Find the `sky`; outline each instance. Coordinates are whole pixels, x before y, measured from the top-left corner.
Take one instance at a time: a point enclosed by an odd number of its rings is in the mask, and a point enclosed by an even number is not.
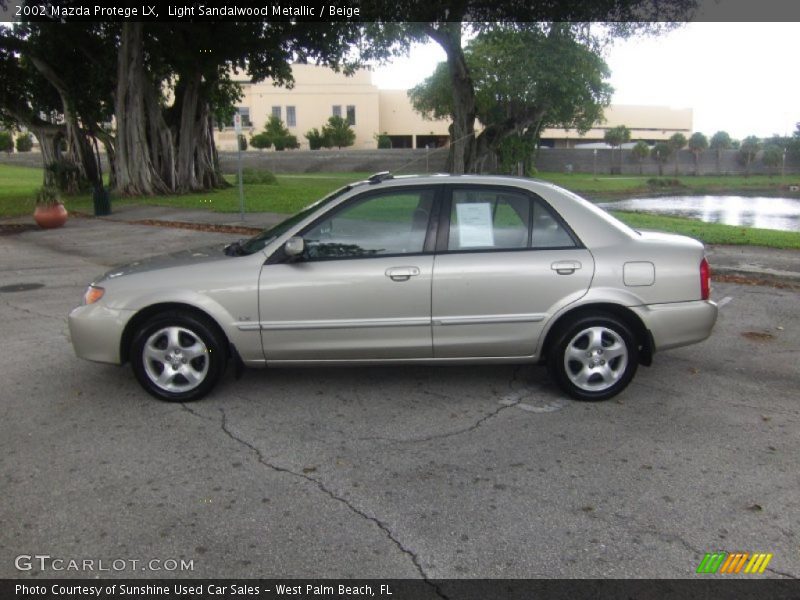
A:
[[[687,23],[677,30],[655,38],[638,38],[616,43],[604,56],[612,72],[609,82],[615,90],[612,100],[613,104],[641,104],[693,109],[694,130],[710,135],[719,130],[728,131],[732,137],[741,139],[749,135],[768,137],[774,134],[791,135],[800,119],[800,76],[797,69],[798,43],[800,39],[800,23],[703,23]],[[431,74],[436,64],[445,58],[442,50],[435,44],[416,46],[407,58],[397,59],[393,64],[377,68],[373,74],[373,82],[382,89],[400,89],[412,87]]]

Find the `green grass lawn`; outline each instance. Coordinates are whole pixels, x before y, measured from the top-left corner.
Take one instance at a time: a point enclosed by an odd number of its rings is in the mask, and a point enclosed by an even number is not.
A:
[[[366,178],[369,173],[315,173],[277,175],[278,184],[244,184],[247,212],[271,212],[291,214],[348,183]],[[690,219],[625,212],[615,212],[616,216],[635,228],[650,229],[686,234],[707,243],[755,245],[782,248],[800,248],[800,233],[786,232],[705,223]],[[608,176],[585,174],[540,173],[536,176],[591,198],[604,199],[654,193],[646,186],[648,177]],[[696,194],[728,192],[739,194],[769,192],[778,193],[788,184],[800,184],[800,177],[786,178],[761,176],[745,177],[728,176],[718,177],[681,177],[680,181],[690,187],[673,190],[660,189],[661,193]],[[0,218],[32,214],[34,194],[41,183],[41,169],[0,165]],[[147,198],[121,199],[112,197],[112,207],[132,203],[229,212],[239,212],[238,186],[233,185],[227,189],[204,193]],[[93,209],[90,193],[64,199],[69,210],[91,213]],[[228,181],[233,184],[236,178],[229,176]]]
[[[683,234],[702,241],[707,244],[748,245],[790,249],[800,249],[800,233],[717,224],[706,223],[699,220],[635,212],[611,211],[613,215],[635,229],[652,230]]]

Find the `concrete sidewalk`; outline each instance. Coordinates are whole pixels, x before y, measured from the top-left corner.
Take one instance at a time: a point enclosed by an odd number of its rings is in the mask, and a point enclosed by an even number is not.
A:
[[[768,281],[776,281],[800,285],[800,251],[747,246],[708,245],[706,250],[713,274],[722,275],[734,275]],[[258,212],[245,213],[245,221],[240,220],[238,213],[223,213],[204,210],[131,204],[114,206],[112,215],[101,218],[107,220],[140,224],[144,221],[158,221],[167,223],[182,223],[263,229],[279,223],[290,215],[278,213]],[[0,223],[28,223],[33,221],[30,217],[21,217],[13,219],[2,219]]]
[[[128,205],[114,206],[112,214],[101,218],[117,221],[123,221],[127,222],[147,220],[244,227],[263,229],[279,223],[292,215],[286,214],[262,212],[248,212],[244,214],[244,222],[240,218],[240,213],[222,213],[209,210],[191,209],[143,205]]]

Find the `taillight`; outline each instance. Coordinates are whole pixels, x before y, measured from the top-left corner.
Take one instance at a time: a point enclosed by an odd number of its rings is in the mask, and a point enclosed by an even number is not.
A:
[[[703,258],[700,264],[700,273],[701,295],[702,300],[708,300],[710,297],[710,267],[706,258]]]

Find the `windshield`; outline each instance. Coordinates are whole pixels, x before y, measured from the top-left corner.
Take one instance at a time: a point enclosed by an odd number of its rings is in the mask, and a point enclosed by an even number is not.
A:
[[[267,229],[253,237],[249,239],[231,244],[230,248],[236,251],[232,254],[245,255],[249,255],[262,250],[270,243],[307,217],[316,210],[338,198],[345,193],[352,189],[353,185],[349,185],[335,191],[322,199],[308,206],[299,212],[271,228]]]

